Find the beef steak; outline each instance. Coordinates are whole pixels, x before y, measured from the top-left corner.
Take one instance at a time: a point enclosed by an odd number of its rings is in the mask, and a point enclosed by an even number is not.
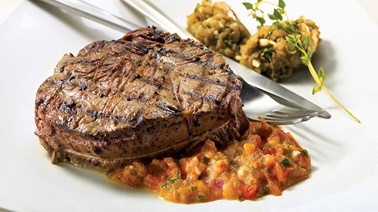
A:
[[[132,159],[150,157],[176,152],[209,138],[221,143],[239,138],[248,127],[249,123],[242,109],[242,103],[239,96],[242,84],[233,73],[220,55],[208,49],[201,44],[190,39],[184,40],[177,35],[160,31],[153,27],[147,27],[130,32],[118,40],[93,42],[80,50],[77,56],[66,53],[57,65],[52,76],[45,80],[37,92],[35,106],[36,133],[45,149],[51,154],[52,162],[68,161],[83,166],[94,166],[102,168],[112,168],[123,165]]]

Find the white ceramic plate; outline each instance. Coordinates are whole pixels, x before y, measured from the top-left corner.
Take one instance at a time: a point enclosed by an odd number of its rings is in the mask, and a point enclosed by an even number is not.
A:
[[[37,138],[34,134],[34,99],[37,88],[53,71],[54,66],[65,53],[71,52],[75,54],[83,47],[94,40],[120,38],[122,34],[102,26],[66,13],[41,3],[23,1],[9,19],[0,26],[0,126],[1,132],[0,161],[0,208],[16,211],[148,211],[237,211],[245,210],[252,211],[378,211],[378,202],[376,196],[378,189],[378,138],[376,130],[378,99],[376,55],[378,32],[377,25],[356,1],[300,0],[287,0],[287,9],[291,17],[295,18],[302,14],[314,20],[321,28],[323,41],[314,59],[316,66],[322,65],[326,69],[327,77],[326,84],[338,99],[361,119],[362,124],[358,124],[337,107],[323,92],[311,96],[313,83],[309,74],[305,71],[296,75],[283,85],[325,108],[334,116],[329,120],[317,118],[305,123],[284,128],[293,134],[302,147],[307,149],[312,157],[313,171],[309,179],[284,191],[282,197],[267,196],[256,201],[218,201],[202,204],[181,205],[163,201],[151,194],[117,186],[107,182],[103,174],[65,164],[51,165],[47,154],[40,146]],[[181,24],[185,25],[187,15],[194,9],[195,1],[158,0],[158,5]],[[97,0],[92,2],[119,15],[142,24],[144,20],[118,0],[104,1]],[[239,1],[228,0],[245,24],[253,31],[255,26]]]

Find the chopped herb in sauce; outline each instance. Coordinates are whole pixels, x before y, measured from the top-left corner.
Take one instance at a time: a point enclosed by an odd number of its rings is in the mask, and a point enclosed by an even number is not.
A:
[[[168,185],[168,183],[163,183],[165,184],[162,184],[161,188],[166,189]]]
[[[292,165],[291,165],[289,160],[286,158],[285,158],[281,161],[281,165],[287,168],[292,167]]]
[[[229,199],[243,201],[256,199],[268,194],[281,195],[283,190],[292,185],[307,178],[311,170],[311,160],[307,152],[301,148],[291,135],[285,133],[278,126],[270,126],[263,122],[251,122],[249,132],[244,140],[232,142],[223,149],[219,149],[213,140],[208,139],[192,152],[176,158],[170,157],[155,159],[149,162],[135,162],[131,165],[113,171],[107,175],[112,180],[132,186],[149,189],[165,200],[180,203],[189,203],[215,201],[221,199]],[[285,148],[299,154],[285,154]]]

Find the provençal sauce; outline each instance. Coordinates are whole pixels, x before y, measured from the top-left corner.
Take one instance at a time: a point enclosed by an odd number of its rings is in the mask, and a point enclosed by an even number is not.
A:
[[[262,119],[261,122],[251,122],[249,130],[242,141],[236,141],[224,148],[217,148],[212,140],[207,140],[190,154],[176,158],[170,157],[151,160],[147,162],[135,161],[129,165],[109,172],[107,176],[112,181],[126,184],[130,186],[147,189],[152,191],[165,200],[174,202],[183,203],[207,202],[221,199],[238,200],[254,200],[267,194],[280,195],[284,189],[308,177],[311,170],[311,160],[306,150],[301,148],[290,133],[286,133],[279,127],[269,125]]]

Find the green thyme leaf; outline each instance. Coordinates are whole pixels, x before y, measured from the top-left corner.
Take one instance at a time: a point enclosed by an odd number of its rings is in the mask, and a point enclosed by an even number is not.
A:
[[[264,18],[260,17],[256,17],[257,21],[259,22],[262,27],[265,23],[266,22]]]
[[[276,19],[274,20],[283,20],[283,18],[280,12],[276,9],[274,9],[274,13],[273,13]]]
[[[300,57],[301,60],[304,65],[309,66],[307,65],[311,62],[310,61],[306,55],[304,55]]]
[[[294,29],[292,24],[290,23],[292,22],[285,21],[284,23],[283,21],[282,28],[283,30],[284,28],[284,32],[285,30],[288,34],[292,34],[295,33],[295,29]]]
[[[298,43],[302,42],[301,41],[301,35],[296,33],[294,35],[293,33],[295,41]]]
[[[306,36],[303,42],[303,47],[304,49],[308,49],[309,47],[310,40],[310,36]]]
[[[323,67],[320,67],[319,71],[318,72],[318,76],[320,79],[322,83],[326,78],[326,77]]]
[[[312,48],[308,48],[307,53],[307,57],[311,60],[313,53],[311,49]]]
[[[248,2],[244,2],[242,3],[247,10],[253,10],[253,4]]]
[[[294,47],[296,47],[298,43],[298,40],[296,35],[294,34],[288,34],[285,38],[287,43],[291,46]]]
[[[313,95],[322,90],[322,89],[321,85],[316,85],[318,86],[314,86],[313,89],[312,93]]]
[[[278,4],[278,8],[279,7],[282,9],[284,9],[286,6],[285,2],[283,0],[279,0]]]
[[[271,20],[277,20],[277,19],[274,14],[268,14],[268,16],[270,19]]]
[[[273,22],[272,26],[273,25],[277,28],[281,28],[281,23],[278,21],[277,21]]]
[[[290,35],[286,36],[286,41],[290,46],[295,47],[296,45],[296,43],[294,39],[290,37],[288,36]]]

